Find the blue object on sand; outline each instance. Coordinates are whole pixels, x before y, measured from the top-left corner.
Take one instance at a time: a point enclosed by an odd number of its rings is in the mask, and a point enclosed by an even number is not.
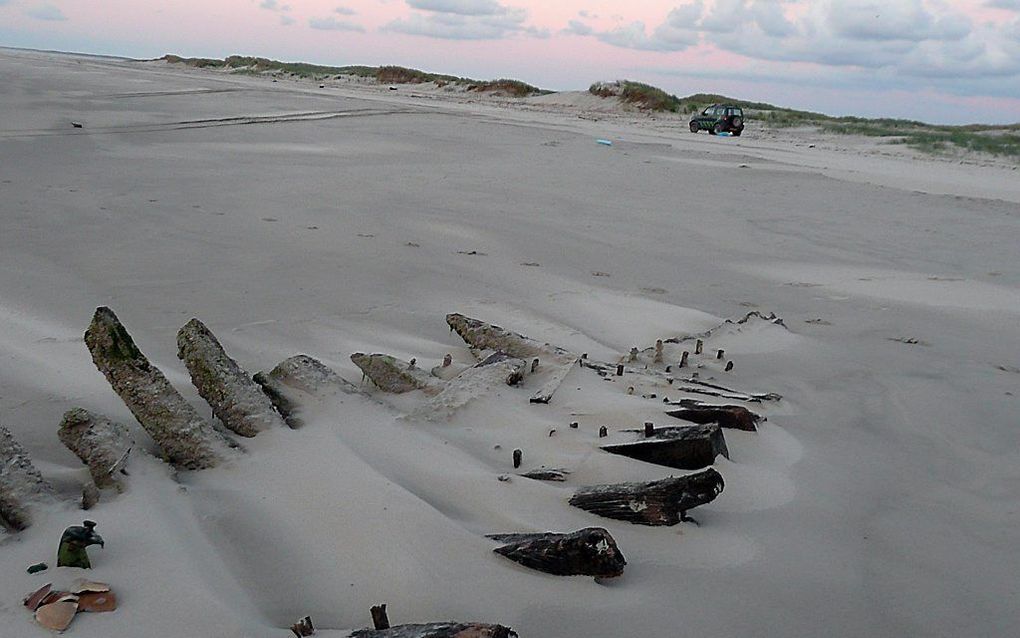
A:
[[[605,139],[597,139],[596,142],[598,144],[608,146],[612,146],[613,142],[609,140]]]

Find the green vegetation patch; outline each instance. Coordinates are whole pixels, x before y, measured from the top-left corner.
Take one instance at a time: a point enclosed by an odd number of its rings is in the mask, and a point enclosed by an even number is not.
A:
[[[498,79],[492,81],[475,84],[468,86],[468,91],[487,92],[513,97],[521,98],[550,93],[534,86],[518,80],[508,79]]]
[[[376,67],[356,65],[346,66],[327,66],[296,62],[284,62],[258,57],[233,55],[223,59],[197,58],[186,58],[168,53],[160,59],[170,63],[182,64],[197,68],[208,68],[228,70],[233,73],[250,74],[282,73],[298,77],[319,80],[352,76],[373,79],[382,84],[413,84],[434,83],[441,87],[452,84],[465,87],[469,90],[484,92],[495,92],[514,97],[525,97],[548,92],[521,81],[509,79],[485,81],[445,74],[439,74],[401,66],[389,65]]]
[[[664,112],[680,112],[682,105],[681,100],[659,88],[639,82],[627,80],[621,80],[616,82],[599,82],[592,84],[589,88],[589,92],[594,95],[605,98],[616,96],[623,102],[644,110]]]

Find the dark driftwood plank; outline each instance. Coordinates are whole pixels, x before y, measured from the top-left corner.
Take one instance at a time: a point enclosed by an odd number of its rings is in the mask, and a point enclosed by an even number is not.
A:
[[[602,528],[587,528],[568,534],[548,533],[526,534],[495,534],[487,537],[505,544],[494,551],[526,567],[551,574],[565,576],[582,575],[600,578],[610,578],[622,575],[626,562],[615,541],[608,531]]]
[[[671,526],[691,519],[685,514],[689,510],[708,503],[715,499],[724,489],[723,477],[715,470],[710,468],[701,472],[681,477],[672,477],[649,483],[626,483],[591,486],[579,490],[570,500],[571,505],[607,518],[622,520],[637,524],[656,526]]]
[[[666,414],[682,420],[700,424],[715,423],[724,428],[736,429],[753,432],[757,430],[756,425],[761,420],[761,416],[752,412],[743,406],[733,405],[714,405],[688,399],[679,401],[680,409],[667,411]]]
[[[448,622],[416,625],[403,625],[383,630],[375,630],[365,629],[356,631],[351,634],[351,638],[517,638],[518,634],[510,628],[499,625],[492,625],[476,623],[460,623]]]
[[[656,428],[652,437],[643,438],[634,442],[606,445],[601,448],[608,452],[651,463],[679,469],[698,470],[712,465],[719,454],[729,459],[729,454],[722,431],[717,424]]]

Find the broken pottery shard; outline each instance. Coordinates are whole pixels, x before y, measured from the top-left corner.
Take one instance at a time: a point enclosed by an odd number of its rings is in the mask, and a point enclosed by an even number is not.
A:
[[[36,610],[36,619],[39,624],[48,629],[60,632],[66,630],[70,624],[78,610],[78,597],[71,595],[67,595],[54,602],[43,605]]]
[[[715,423],[724,428],[736,429],[753,432],[757,430],[756,424],[761,420],[761,416],[752,412],[743,406],[731,405],[714,405],[688,399],[679,401],[680,409],[667,411],[666,414],[682,420],[702,424]]]
[[[106,583],[96,581],[92,581],[84,578],[79,578],[75,580],[70,589],[70,593],[78,595],[85,593],[102,593],[110,591],[110,586]]]
[[[583,575],[598,578],[610,578],[622,575],[626,562],[615,541],[608,531],[602,528],[587,528],[568,534],[547,533],[531,534],[498,534],[487,537],[505,544],[494,551],[526,567],[551,574],[564,576]]]
[[[113,611],[117,609],[117,600],[116,595],[112,591],[98,592],[93,592],[89,591],[78,595],[78,611],[83,612],[92,612],[97,613]]]
[[[413,416],[432,420],[449,417],[453,412],[479,397],[495,393],[502,385],[516,385],[522,380],[528,367],[524,360],[511,357],[505,353],[498,352],[491,355],[476,365],[466,370],[445,385],[442,391],[416,410]]]
[[[567,471],[562,469],[546,468],[540,468],[521,474],[520,476],[540,481],[563,482],[566,480]]]
[[[198,393],[211,407],[215,416],[232,432],[245,437],[254,437],[258,432],[275,427],[284,427],[283,421],[266,395],[239,366],[235,360],[228,356],[217,339],[199,319],[193,319],[180,329],[177,336],[178,356],[185,364]]]
[[[178,467],[195,470],[213,467],[232,455],[232,443],[212,427],[173,387],[159,369],[152,365],[136,345],[113,311],[104,306],[96,310],[93,320],[85,334],[85,342],[97,367],[101,371],[132,413],[161,449],[168,461]]]
[[[281,362],[267,376],[288,388],[319,397],[340,392],[348,394],[360,394],[359,388],[342,378],[326,365],[319,361],[307,355],[298,355]],[[293,400],[293,395],[288,395]]]
[[[52,583],[47,583],[27,596],[23,601],[24,606],[33,612],[37,610],[52,591]]]
[[[686,511],[713,501],[724,490],[724,483],[721,475],[715,469],[710,468],[701,472],[681,477],[672,477],[648,483],[627,483],[600,485],[582,488],[570,500],[570,505],[607,518],[626,521],[636,524],[655,526],[672,526],[689,519],[686,515]]]
[[[722,431],[717,424],[655,428],[651,437],[643,437],[639,441],[601,446],[604,451],[651,463],[679,469],[696,470],[711,466],[719,454],[729,459],[728,451]]]
[[[399,394],[421,389],[426,390],[438,391],[442,384],[428,372],[415,366],[385,354],[371,354],[357,353],[350,356],[351,361],[361,369],[365,375],[379,388],[384,391]]]
[[[0,527],[7,527],[15,531],[20,531],[31,525],[31,506],[36,503],[53,499],[53,490],[34,466],[27,454],[6,427],[0,426]]]
[[[506,626],[475,623],[460,623],[448,622],[442,623],[403,625],[381,630],[364,629],[353,632],[349,638],[517,638],[518,634]]]
[[[100,488],[116,486],[120,483],[120,471],[134,443],[127,427],[102,416],[81,408],[74,408],[65,413],[58,430],[58,437],[65,446],[77,455],[80,460],[87,465],[95,485]]]

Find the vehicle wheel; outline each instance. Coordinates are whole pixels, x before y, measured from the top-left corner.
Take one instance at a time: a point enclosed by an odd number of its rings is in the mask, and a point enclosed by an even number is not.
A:
[[[699,126],[697,122],[690,122],[689,126],[690,130],[692,133],[696,133],[700,130]]]
[[[717,135],[719,131],[719,128],[717,124],[713,124],[709,130],[710,135]]]
[[[743,129],[736,129],[732,131],[731,130],[731,135],[734,136],[740,136],[742,132]]]
[[[731,126],[732,129],[742,129],[742,117],[736,116],[732,119]]]

